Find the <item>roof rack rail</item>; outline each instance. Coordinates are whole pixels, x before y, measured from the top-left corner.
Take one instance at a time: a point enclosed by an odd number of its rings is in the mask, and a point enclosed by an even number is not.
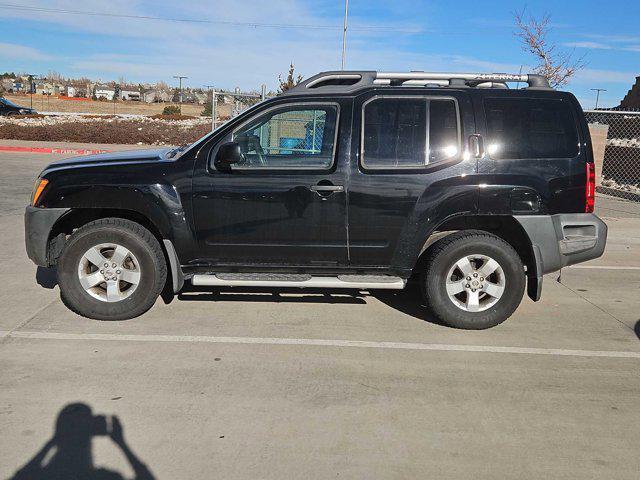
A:
[[[526,83],[530,89],[551,89],[547,78],[537,74],[478,73],[446,73],[414,71],[410,72],[345,71],[326,71],[311,77],[286,92],[287,93],[309,93],[316,91],[335,93],[351,92],[369,86],[429,86],[452,87],[503,88],[508,88],[506,83]]]

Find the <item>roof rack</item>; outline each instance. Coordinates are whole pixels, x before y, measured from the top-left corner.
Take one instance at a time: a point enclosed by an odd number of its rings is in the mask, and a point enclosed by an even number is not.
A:
[[[346,71],[326,71],[318,74],[302,82],[285,93],[291,94],[318,92],[337,93],[352,92],[370,86],[411,86],[444,87],[507,88],[507,83],[526,83],[529,89],[551,89],[547,78],[541,75],[533,74],[477,73],[444,73],[415,71],[409,72]]]

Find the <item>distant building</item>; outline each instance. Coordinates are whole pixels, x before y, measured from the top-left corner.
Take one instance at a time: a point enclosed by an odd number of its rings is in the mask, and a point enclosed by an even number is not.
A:
[[[149,103],[154,103],[169,102],[172,96],[171,92],[164,89],[154,87],[146,90],[142,93],[142,101]]]
[[[125,100],[140,101],[141,97],[141,95],[139,91],[127,90],[121,90],[119,93],[119,98],[123,100]]]
[[[43,95],[59,95],[64,88],[62,85],[55,83],[47,81],[37,81],[35,87],[35,93]]]
[[[620,105],[621,108],[632,109],[640,109],[640,76],[638,76],[635,83],[625,96]]]
[[[115,88],[107,85],[102,85],[98,84],[94,86],[94,94],[97,99],[101,99],[101,98],[105,99],[109,101],[113,101],[116,93]]]

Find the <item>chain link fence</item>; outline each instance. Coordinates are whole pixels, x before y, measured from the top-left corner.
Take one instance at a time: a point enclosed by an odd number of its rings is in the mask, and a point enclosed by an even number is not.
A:
[[[640,111],[592,110],[587,110],[585,114],[589,125],[596,163],[597,193],[611,195],[629,201],[640,202]]]
[[[230,119],[238,115],[248,108],[267,98],[266,88],[263,84],[260,93],[252,92],[241,92],[237,87],[234,92],[226,91],[211,91],[211,106],[212,128],[213,130]]]

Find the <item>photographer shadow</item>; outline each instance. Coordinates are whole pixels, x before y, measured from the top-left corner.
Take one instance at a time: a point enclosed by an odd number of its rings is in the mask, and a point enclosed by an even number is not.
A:
[[[58,415],[53,436],[40,450],[37,454],[15,473],[11,480],[59,480],[66,479],[101,480],[120,480],[125,478],[121,473],[112,470],[96,467],[93,462],[92,442],[93,436],[108,436],[120,449],[133,469],[136,480],[153,480],[154,477],[146,465],[136,457],[124,440],[122,425],[116,416],[110,417],[99,415],[93,415],[91,407],[83,403],[72,403],[64,407]]]

